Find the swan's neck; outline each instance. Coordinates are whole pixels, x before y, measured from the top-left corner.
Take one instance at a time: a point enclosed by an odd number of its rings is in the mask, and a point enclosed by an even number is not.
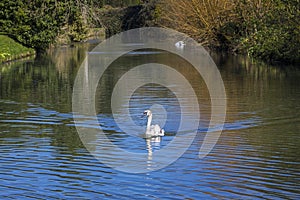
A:
[[[147,126],[147,130],[150,130],[150,128],[152,120],[152,114],[150,114],[148,118]]]

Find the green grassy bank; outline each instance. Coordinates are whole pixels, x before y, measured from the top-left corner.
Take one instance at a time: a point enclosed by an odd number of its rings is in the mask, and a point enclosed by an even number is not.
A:
[[[19,43],[18,43],[12,39],[7,36],[3,35],[0,35],[0,63],[2,63],[19,59],[30,56],[35,54],[35,50],[30,48],[25,47]]]

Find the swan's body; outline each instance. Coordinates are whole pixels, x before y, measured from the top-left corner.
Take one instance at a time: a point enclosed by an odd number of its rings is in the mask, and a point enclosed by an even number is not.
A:
[[[148,118],[147,126],[145,135],[147,136],[154,137],[160,136],[164,136],[164,129],[161,129],[159,125],[155,124],[157,125],[151,125],[152,119],[152,112],[149,110],[145,110],[144,113]]]
[[[184,41],[177,41],[179,42],[175,43],[175,46],[179,49],[183,49],[186,44],[185,45]]]

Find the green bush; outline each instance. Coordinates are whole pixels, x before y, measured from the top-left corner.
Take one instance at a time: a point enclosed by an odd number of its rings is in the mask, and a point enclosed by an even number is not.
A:
[[[258,12],[257,9],[249,10],[245,10],[250,6],[245,6],[242,12],[247,13],[247,17],[243,18],[242,24],[244,32],[243,32],[241,41],[241,47],[248,52],[249,56],[271,62],[300,63],[300,28],[299,23],[300,17],[299,0],[292,0],[288,1],[282,0],[265,0],[264,2],[269,6],[268,9]],[[245,0],[244,4],[249,4]]]
[[[250,56],[268,61],[269,62],[289,62],[294,63],[300,61],[299,56],[300,55],[299,48],[300,43],[299,42],[299,38],[300,36],[298,31],[298,36],[291,30],[286,30],[281,27],[270,27],[261,30],[252,35],[250,39],[243,44],[247,46],[246,47]]]
[[[20,0],[13,1],[9,0],[3,0],[0,4],[0,27],[3,33],[4,33],[15,39],[25,45],[25,46],[35,48],[38,52],[45,50],[53,41],[57,35],[60,27],[63,22],[63,18],[60,17],[64,10],[58,10],[56,6],[57,1],[53,0],[37,0],[28,2]]]
[[[90,16],[94,5],[95,6],[99,6],[104,1],[99,2],[95,0],[77,0],[79,1],[65,0],[60,1],[54,0],[34,0],[30,1],[16,0],[1,0],[0,5],[0,29],[3,34],[8,35],[24,45],[35,49],[39,52],[43,52],[48,48],[50,44],[54,43],[58,35],[63,32],[62,29],[67,26],[67,35],[70,37],[72,41],[78,41],[82,40],[87,32],[87,23],[92,23],[86,18],[93,18]]]

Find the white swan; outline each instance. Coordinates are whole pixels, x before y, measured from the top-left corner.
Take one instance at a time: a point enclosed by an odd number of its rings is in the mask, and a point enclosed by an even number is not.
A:
[[[164,136],[164,131],[165,133],[164,129],[161,129],[159,125],[155,124],[157,125],[151,125],[152,119],[152,112],[149,110],[145,110],[144,113],[148,118],[147,126],[145,135],[148,136],[154,137],[157,136]]]
[[[179,49],[183,49],[186,44],[185,45],[184,41],[179,41],[175,43],[175,46]]]

